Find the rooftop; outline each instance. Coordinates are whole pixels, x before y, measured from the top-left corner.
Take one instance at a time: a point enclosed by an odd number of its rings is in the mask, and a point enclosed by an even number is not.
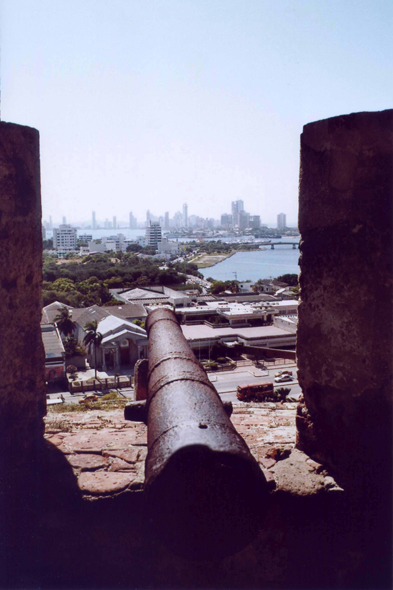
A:
[[[235,328],[237,327],[215,328],[202,324],[200,325],[182,325],[181,328],[184,335],[188,341],[199,340],[204,340],[215,339],[223,337],[241,338],[248,339],[257,339],[271,337],[288,337],[288,331],[272,326],[244,327]]]
[[[64,348],[58,333],[57,329],[51,324],[42,324],[41,327],[42,339],[45,351],[45,356],[46,360],[56,359],[64,357],[65,353]]]

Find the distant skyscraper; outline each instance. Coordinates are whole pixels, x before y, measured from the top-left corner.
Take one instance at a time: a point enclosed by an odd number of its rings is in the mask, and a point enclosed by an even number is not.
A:
[[[92,213],[92,229],[97,229],[96,214],[94,210]]]
[[[261,224],[259,215],[251,215],[249,219],[249,227],[253,229],[256,229],[260,228]]]
[[[168,230],[170,226],[169,225],[169,212],[165,212],[165,218],[164,225],[164,229]]]
[[[175,227],[177,228],[181,228],[183,224],[183,215],[179,211],[175,213],[173,217]]]
[[[130,212],[129,215],[129,225],[130,229],[133,229],[137,228],[137,220],[134,216],[132,212]]]
[[[65,225],[66,225],[67,221],[66,223],[66,218],[64,215],[62,218],[62,224]]]
[[[117,220],[116,216],[113,216],[113,224],[112,224],[114,229],[118,228],[117,227]]]
[[[240,229],[247,229],[249,226],[249,222],[250,214],[246,212],[243,210],[241,210],[238,215],[238,225]]]
[[[221,217],[221,227],[224,229],[230,229],[232,226],[233,225],[232,216],[231,214],[222,214]]]
[[[282,230],[286,228],[286,214],[282,213],[280,213],[277,217],[277,228],[280,230]]]
[[[240,225],[240,213],[245,210],[244,209],[244,204],[243,200],[232,201],[232,213],[233,225],[238,226]]]
[[[185,204],[183,204],[183,225],[184,227],[188,227],[188,206],[185,202]]]
[[[49,220],[49,228],[47,229],[52,230],[53,228],[52,215],[51,217],[50,215]]]

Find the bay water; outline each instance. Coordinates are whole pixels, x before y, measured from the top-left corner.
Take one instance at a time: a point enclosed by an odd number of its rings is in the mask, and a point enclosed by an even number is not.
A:
[[[277,246],[273,249],[268,245],[264,246],[264,250],[261,249],[248,252],[239,252],[219,263],[211,267],[200,269],[205,278],[212,277],[213,279],[223,281],[236,279],[240,281],[275,278],[284,274],[299,274],[299,266],[298,264],[299,254],[298,246],[294,249],[289,245]],[[299,242],[299,238],[291,238],[287,240],[284,238],[280,240],[271,240],[274,242]]]
[[[211,277],[216,280],[226,281],[236,279],[240,281],[250,280],[255,281],[259,279],[274,278],[287,273],[298,274],[299,270],[298,262],[299,254],[298,246],[295,250],[290,243],[288,245],[278,246],[272,250],[269,244],[263,246],[258,250],[247,252],[239,252],[220,263],[200,270],[205,278]],[[107,237],[121,233],[128,239],[135,239],[139,236],[145,236],[145,229],[118,228],[120,229],[77,229],[77,236],[85,234],[92,235],[94,240],[103,237]],[[272,242],[294,242],[298,243],[300,238],[290,237],[291,238],[272,239]],[[47,240],[53,237],[53,231],[46,231]],[[182,238],[178,242],[186,242],[190,240]],[[223,238],[223,241],[235,241]]]

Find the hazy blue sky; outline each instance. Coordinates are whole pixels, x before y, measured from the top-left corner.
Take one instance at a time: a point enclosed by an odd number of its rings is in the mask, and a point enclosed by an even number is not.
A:
[[[303,124],[323,118],[358,111],[375,111],[392,107],[393,90],[393,0],[1,0],[2,68],[2,120],[36,127],[40,131],[43,216],[59,220],[65,214],[68,221],[90,219],[93,208],[99,220],[113,217],[126,220],[130,210],[142,221],[148,208],[158,216],[168,210],[172,216],[187,201],[190,213],[212,218],[230,210],[231,200],[244,199],[246,211],[261,215],[262,222],[273,223],[279,211],[287,212],[287,221],[296,223],[299,162],[299,138]]]

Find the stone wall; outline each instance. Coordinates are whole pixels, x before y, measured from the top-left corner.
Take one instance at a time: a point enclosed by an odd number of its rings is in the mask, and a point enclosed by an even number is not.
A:
[[[1,369],[0,392],[0,430],[2,434],[2,460],[11,454],[23,462],[43,433],[43,417],[46,411],[44,385],[44,354],[40,330],[42,263],[42,247],[40,181],[39,135],[36,129],[0,122],[0,269],[0,349]]]
[[[362,492],[375,488],[376,481],[383,491],[385,485],[390,486],[391,469],[392,367],[392,296],[393,110],[373,113],[360,113],[336,117],[306,125],[301,136],[301,150],[299,227],[301,234],[300,280],[301,294],[297,342],[298,374],[305,402],[298,411],[299,447],[317,456],[336,470],[347,488]]]

